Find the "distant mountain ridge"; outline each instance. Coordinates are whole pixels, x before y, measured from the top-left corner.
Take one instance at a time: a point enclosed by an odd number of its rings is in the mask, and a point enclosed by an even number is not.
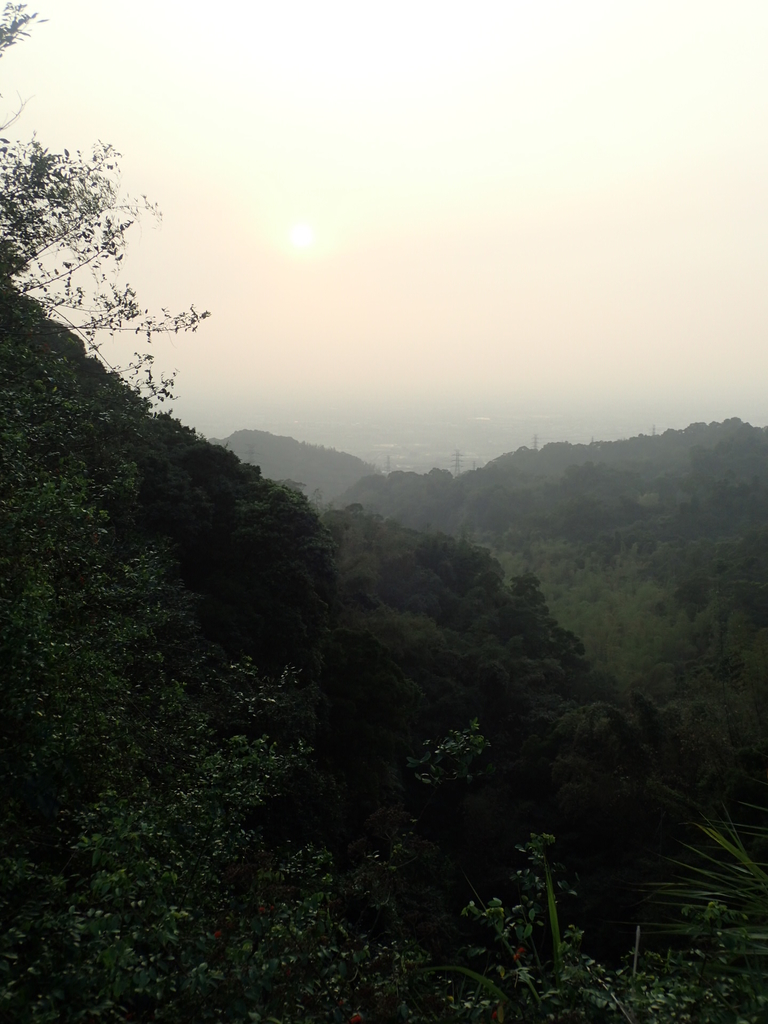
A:
[[[523,446],[512,452],[505,453],[488,463],[484,468],[493,472],[517,471],[540,477],[558,477],[569,467],[583,465],[588,462],[620,468],[654,476],[662,472],[679,471],[689,467],[692,449],[710,449],[739,436],[743,438],[755,432],[754,437],[765,437],[765,429],[752,426],[735,417],[721,422],[695,422],[683,429],[669,429],[657,434],[644,434],[613,441],[594,441],[590,443],[550,442],[538,450]]]
[[[273,434],[267,431],[242,429],[223,439],[210,438],[211,443],[220,445],[235,453],[242,461],[260,466],[262,474],[266,478],[300,487],[309,498],[319,491],[324,500],[331,501],[363,478],[377,472],[376,467],[353,455],[322,446],[298,441],[291,437]]]
[[[435,469],[428,473],[398,472],[363,479],[338,498],[338,505],[361,504],[367,511],[392,518],[413,529],[434,529],[457,535],[469,528],[477,540],[497,546],[506,530],[528,516],[540,528],[557,503],[579,503],[588,494],[595,500],[608,500],[624,508],[623,516],[641,518],[649,514],[647,505],[663,495],[676,507],[702,479],[733,484],[768,480],[768,431],[733,418],[720,423],[695,423],[684,429],[614,441],[583,444],[552,442],[539,450],[525,447],[500,456],[481,468],[454,476],[450,471]]]

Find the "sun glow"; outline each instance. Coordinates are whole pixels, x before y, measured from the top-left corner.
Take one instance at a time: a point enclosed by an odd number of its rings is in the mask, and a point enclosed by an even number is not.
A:
[[[297,248],[306,248],[312,245],[314,241],[314,231],[308,224],[302,223],[298,223],[292,229],[290,235],[290,239],[293,246]]]

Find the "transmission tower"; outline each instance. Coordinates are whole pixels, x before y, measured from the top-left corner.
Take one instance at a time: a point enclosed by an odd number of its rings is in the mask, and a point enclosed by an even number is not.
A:
[[[533,437],[533,442],[532,446],[534,451],[539,451],[538,434],[535,433]]]
[[[454,452],[454,476],[460,475],[461,471],[461,466],[462,454],[458,448]]]

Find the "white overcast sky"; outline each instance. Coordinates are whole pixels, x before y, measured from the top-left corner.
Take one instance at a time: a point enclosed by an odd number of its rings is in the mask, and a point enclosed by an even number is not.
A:
[[[146,194],[165,212],[160,231],[147,222],[131,242],[125,273],[149,304],[182,308],[192,302],[214,314],[195,336],[156,345],[160,363],[180,369],[178,414],[213,434],[249,426],[253,411],[271,404],[290,409],[314,404],[465,403],[479,413],[517,402],[569,403],[587,410],[605,403],[651,403],[704,420],[729,415],[768,420],[765,386],[768,358],[768,3],[760,2],[549,0],[386,0],[286,0],[215,5],[171,0],[43,0],[29,8],[48,20],[0,61],[0,90],[9,109],[17,92],[30,101],[11,133],[24,139],[35,132],[50,149],[84,149],[100,138],[122,151],[125,189]],[[296,223],[312,226],[315,245],[297,250],[289,240]]]

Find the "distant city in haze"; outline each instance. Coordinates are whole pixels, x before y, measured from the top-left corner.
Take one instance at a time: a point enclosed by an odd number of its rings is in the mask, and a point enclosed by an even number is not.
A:
[[[427,472],[434,467],[460,473],[480,467],[503,454],[524,447],[541,447],[555,441],[587,444],[593,441],[609,441],[673,429],[681,429],[693,422],[721,421],[735,416],[758,427],[768,423],[768,403],[732,402],[721,406],[711,403],[674,409],[632,407],[625,403],[624,408],[552,409],[558,403],[541,401],[541,413],[531,409],[531,403],[510,403],[509,409],[489,408],[469,409],[419,405],[365,408],[347,407],[341,401],[337,407],[266,408],[239,403],[238,410],[195,410],[190,402],[190,414],[181,418],[193,424],[207,437],[224,437],[239,429],[261,430],[352,454],[374,465],[382,472],[401,471]]]
[[[386,469],[469,469],[523,445],[614,439],[736,417],[757,425],[767,423],[768,315],[768,131],[768,4],[560,2],[516,3],[291,3],[238,5],[237,30],[200,4],[133,2],[80,1],[45,5],[30,38],[3,56],[1,97],[11,113],[15,94],[31,100],[5,134],[27,140],[35,133],[51,152],[89,152],[94,139],[112,143],[123,155],[120,181],[126,197],[146,195],[163,212],[162,229],[149,216],[132,230],[120,285],[135,287],[144,308],[211,311],[198,333],[153,341],[157,369],[178,370],[176,416],[212,438],[257,428],[349,452]],[[111,365],[132,360],[137,338],[129,331],[102,348]]]

